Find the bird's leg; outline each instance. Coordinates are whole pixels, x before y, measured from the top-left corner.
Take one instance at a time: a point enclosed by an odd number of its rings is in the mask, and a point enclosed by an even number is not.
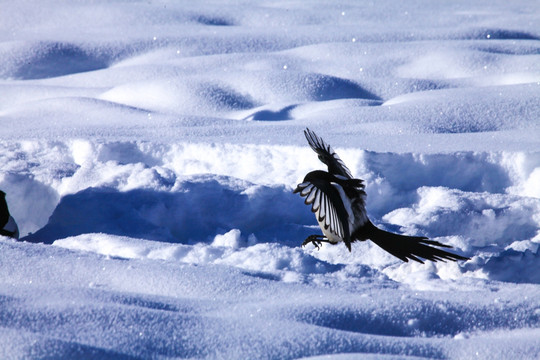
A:
[[[310,243],[311,243],[318,249],[316,250],[320,250],[320,246],[322,245],[322,242],[329,242],[329,240],[323,235],[315,234],[307,237],[302,244],[302,246],[304,246]]]

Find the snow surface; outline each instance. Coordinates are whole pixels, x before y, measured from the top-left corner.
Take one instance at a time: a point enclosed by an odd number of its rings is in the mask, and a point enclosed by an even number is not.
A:
[[[0,238],[0,359],[86,358],[105,359],[164,358],[372,359],[435,358],[468,359],[540,359],[540,14],[537,1],[379,1],[375,2],[291,1],[230,2],[115,1],[70,2],[48,1],[0,1],[0,183],[24,241]],[[370,243],[354,243],[352,254],[344,246],[300,247],[305,236],[320,231],[310,210],[292,190],[308,171],[324,168],[301,134],[307,125],[334,147],[355,176],[366,179],[369,217],[382,229],[424,236],[449,244],[472,260],[458,263],[403,263]]]

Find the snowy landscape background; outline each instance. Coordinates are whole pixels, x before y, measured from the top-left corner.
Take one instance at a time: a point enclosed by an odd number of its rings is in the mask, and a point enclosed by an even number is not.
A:
[[[22,241],[0,238],[0,359],[94,358],[99,359],[164,358],[288,359],[299,358],[371,359],[438,358],[461,359],[540,359],[540,14],[537,1],[374,1],[258,1],[90,1],[0,1],[0,187],[18,224]],[[302,134],[308,126],[333,147],[355,176],[366,181],[368,216],[384,230],[428,237],[454,247],[454,251],[472,259],[456,263],[403,263],[369,242],[354,243],[350,254],[344,245],[300,246],[307,235],[320,232],[312,212],[292,190],[308,171],[324,168]]]

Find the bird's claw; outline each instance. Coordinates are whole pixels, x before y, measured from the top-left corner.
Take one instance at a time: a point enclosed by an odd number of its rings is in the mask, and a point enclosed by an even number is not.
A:
[[[312,243],[319,251],[322,244],[324,237],[320,235],[311,235],[307,237],[302,244],[302,246],[306,246],[307,244]]]

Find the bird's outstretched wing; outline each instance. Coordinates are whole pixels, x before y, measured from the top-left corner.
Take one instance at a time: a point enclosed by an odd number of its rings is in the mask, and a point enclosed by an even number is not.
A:
[[[341,220],[347,219],[346,211],[342,203],[335,203],[330,200],[337,195],[332,193],[336,191],[328,182],[306,181],[297,186],[293,193],[300,193],[301,197],[306,197],[305,202],[306,205],[311,205],[311,210],[316,216],[322,227],[329,232],[346,241],[350,238],[348,225]]]
[[[311,148],[318,154],[318,158],[325,164],[328,166],[328,171],[335,175],[340,175],[349,178],[353,178],[351,173],[344,163],[329,145],[324,142],[323,139],[318,136],[312,131],[307,128],[304,131],[305,136]]]

